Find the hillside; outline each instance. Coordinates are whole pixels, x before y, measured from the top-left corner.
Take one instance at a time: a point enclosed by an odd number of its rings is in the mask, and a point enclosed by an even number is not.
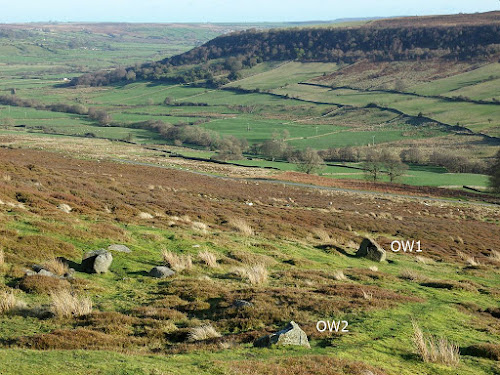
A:
[[[196,64],[206,64],[218,59],[236,58],[235,62],[226,62],[226,68],[234,72],[244,67],[250,67],[262,61],[286,61],[352,63],[363,60],[374,61],[410,61],[440,58],[450,61],[461,60],[487,60],[494,61],[500,53],[500,12],[493,12],[485,15],[469,15],[442,17],[394,19],[370,22],[363,26],[343,28],[300,28],[268,30],[264,31],[251,30],[223,35],[185,53],[139,67],[129,68],[103,75],[88,75],[75,79],[72,83],[76,85],[81,84],[101,85],[122,80],[127,76],[127,80],[141,79],[168,80],[171,67]],[[205,79],[225,67],[220,63],[199,68],[197,78]],[[130,78],[131,71],[135,74],[134,79]],[[444,25],[439,24],[444,19]]]
[[[500,64],[498,60],[498,12],[484,14],[352,21],[348,23],[287,28],[291,25],[254,24],[259,30],[241,31],[250,25],[170,24],[36,24],[0,26],[0,375],[425,375],[489,375],[498,373],[500,356],[500,195],[490,188],[492,166],[500,166]]]
[[[499,337],[496,298],[499,294],[498,255],[491,250],[499,247],[498,207],[469,204],[281,186],[256,180],[230,180],[172,169],[159,155],[140,155],[135,147],[88,139],[72,140],[56,143],[67,150],[56,152],[10,148],[0,149],[0,207],[2,263],[0,267],[0,295],[16,300],[15,306],[0,304],[0,372],[7,374],[46,374],[56,367],[61,374],[149,374],[303,374],[304,368],[313,368],[316,374],[359,375],[361,370],[380,375],[408,375],[420,372],[447,375],[451,367],[421,361],[411,340],[413,320],[419,323],[427,336],[444,337],[460,346],[461,360],[452,373],[486,375],[495,371]],[[364,236],[372,236],[388,250],[393,239],[421,239],[424,248],[421,254],[387,253],[388,261],[379,263],[353,256]],[[292,319],[306,331],[312,348],[256,349],[251,343],[266,333],[275,332]],[[106,274],[88,274],[79,266],[84,253],[114,244],[127,245],[131,253],[114,252],[111,267]],[[25,276],[35,263],[54,268],[60,256],[76,270],[71,277]],[[91,309],[66,313],[56,309],[57,297],[70,290],[78,301],[91,301]],[[347,320],[349,333],[318,332],[317,320]],[[152,267],[166,264],[176,269],[175,275],[160,280],[148,274]],[[205,339],[192,335],[208,324],[218,333]],[[162,249],[190,261],[184,269],[168,255],[162,259]],[[141,160],[137,165],[109,160],[115,154]],[[263,274],[256,280],[250,275],[254,266]],[[0,142],[8,146],[16,137],[1,137]]]

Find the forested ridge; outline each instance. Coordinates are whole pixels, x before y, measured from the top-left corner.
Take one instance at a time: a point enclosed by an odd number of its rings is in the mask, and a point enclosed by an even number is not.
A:
[[[181,83],[205,80],[210,84],[223,84],[238,78],[238,71],[264,61],[276,61],[293,60],[307,62],[324,62],[353,63],[360,60],[379,61],[391,61],[422,60],[434,58],[449,60],[474,60],[497,59],[500,52],[500,22],[492,22],[488,24],[444,26],[403,26],[382,28],[365,26],[352,28],[300,28],[265,30],[249,30],[223,35],[189,51],[157,62],[147,63],[126,68],[118,68],[110,72],[103,71],[84,75],[73,80],[70,84],[98,86],[120,81],[149,80],[177,82]],[[194,67],[182,69],[178,68],[190,65]],[[220,78],[220,74],[225,74],[224,79]]]

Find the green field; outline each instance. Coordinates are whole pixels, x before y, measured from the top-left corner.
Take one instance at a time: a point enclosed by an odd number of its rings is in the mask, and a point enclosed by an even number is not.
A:
[[[4,40],[1,46],[10,60],[0,66],[0,91],[7,95],[14,87],[19,98],[32,99],[47,105],[56,103],[77,104],[106,110],[111,117],[112,127],[101,127],[86,116],[9,106],[0,106],[0,122],[7,131],[14,125],[17,131],[53,133],[80,136],[91,133],[100,138],[121,139],[127,138],[142,144],[172,144],[151,131],[134,128],[136,123],[158,120],[171,124],[198,123],[201,128],[215,132],[221,136],[233,136],[246,139],[249,145],[260,143],[272,137],[284,137],[287,144],[296,149],[322,149],[346,147],[365,148],[372,144],[393,148],[398,152],[413,144],[420,144],[430,153],[442,144],[447,148],[457,139],[462,146],[468,143],[466,138],[450,134],[448,129],[432,123],[419,124],[416,120],[419,114],[442,123],[454,126],[458,124],[474,132],[495,135],[499,129],[500,105],[445,101],[435,98],[420,98],[399,93],[379,91],[364,92],[354,87],[332,90],[323,87],[302,85],[298,82],[315,82],[320,78],[325,80],[349,67],[333,63],[263,62],[241,72],[241,78],[219,89],[199,87],[195,85],[154,82],[137,82],[104,87],[64,87],[62,79],[82,72],[115,65],[118,58],[121,65],[176,53],[182,48],[187,49],[197,40],[211,38],[223,28],[208,28],[198,25],[163,28],[152,25],[135,25],[124,30],[119,28],[106,34],[100,25],[91,32],[81,32],[70,25],[53,27],[51,31],[30,31],[25,39]],[[420,95],[469,96],[473,99],[490,99],[497,95],[496,83],[500,74],[499,63],[454,67],[449,76],[421,82],[423,78],[405,81],[405,92],[414,92]],[[414,185],[449,186],[486,186],[485,175],[419,173],[415,178],[411,170],[402,182]],[[497,143],[486,143],[475,146],[463,146],[465,155],[477,161],[493,156]],[[349,84],[357,79],[364,83],[362,72],[338,76]],[[338,178],[361,178],[361,175],[344,175],[334,171],[325,171],[323,175]],[[48,46],[40,47],[36,41],[45,36]],[[78,66],[70,64],[64,67],[69,57],[79,62]],[[388,109],[366,108],[373,103]],[[176,42],[164,44],[159,50],[159,43],[166,40]],[[400,79],[400,73],[396,68],[393,79]],[[163,104],[166,97],[172,101],[171,105]],[[183,66],[177,69],[183,71],[194,66]],[[242,92],[239,88],[260,92]],[[403,111],[404,116],[390,110]],[[235,30],[244,26],[232,25]],[[182,153],[196,152],[187,149]],[[404,71],[405,65],[401,64],[400,70]],[[292,164],[287,169],[297,168]]]

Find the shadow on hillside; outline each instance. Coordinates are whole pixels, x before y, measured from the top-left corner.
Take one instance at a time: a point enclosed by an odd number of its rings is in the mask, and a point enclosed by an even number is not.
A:
[[[348,257],[352,258],[356,258],[357,257],[353,254],[348,253],[348,252],[341,248],[335,245],[329,244],[322,244],[324,245],[319,245],[315,246],[315,248],[323,251],[328,253],[332,253],[337,252]]]

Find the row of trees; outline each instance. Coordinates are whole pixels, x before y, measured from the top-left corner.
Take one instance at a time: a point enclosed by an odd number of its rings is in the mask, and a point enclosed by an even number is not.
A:
[[[81,104],[69,104],[63,103],[45,104],[33,99],[25,99],[18,97],[14,92],[10,95],[0,95],[0,104],[29,108],[33,108],[39,110],[46,110],[55,112],[59,112],[82,115],[88,115],[93,120],[97,121],[100,126],[107,126],[111,124],[112,118],[105,110],[97,108],[88,108]]]
[[[458,173],[487,173],[489,166],[484,161],[471,159],[461,154],[459,150],[453,150],[446,148],[436,148],[431,151],[417,146],[413,146],[400,150],[398,154],[399,158],[403,163],[425,165],[433,165],[446,168],[449,172]],[[329,149],[320,151],[320,155],[327,161],[334,162],[361,162],[367,160],[371,157],[371,147],[354,147],[348,146],[346,147]]]

